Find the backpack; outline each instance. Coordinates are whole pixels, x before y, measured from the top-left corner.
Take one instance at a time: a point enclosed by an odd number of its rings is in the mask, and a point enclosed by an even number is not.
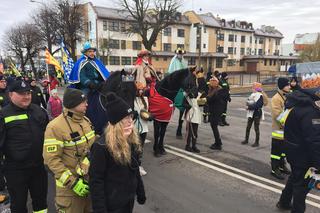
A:
[[[262,92],[263,102],[263,106],[267,106],[269,101],[268,99],[268,95],[264,92],[262,90],[261,94]]]

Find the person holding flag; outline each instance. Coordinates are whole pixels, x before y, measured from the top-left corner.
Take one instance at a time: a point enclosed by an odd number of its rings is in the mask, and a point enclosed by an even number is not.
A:
[[[96,51],[96,48],[92,47],[90,43],[86,42],[83,47],[82,51],[83,55],[80,59],[78,59],[74,66],[68,79],[70,83],[76,85],[75,87],[82,90],[86,95],[91,91],[97,91],[101,85],[109,76],[109,72],[100,60],[97,59],[95,55]]]

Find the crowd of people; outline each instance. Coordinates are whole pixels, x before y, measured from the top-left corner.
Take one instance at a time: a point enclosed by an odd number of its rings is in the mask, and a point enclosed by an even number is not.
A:
[[[54,176],[56,188],[55,203],[58,212],[77,213],[95,212],[128,213],[133,211],[135,198],[140,205],[147,201],[142,176],[148,174],[142,166],[143,147],[149,130],[148,123],[152,121],[154,138],[153,150],[155,158],[167,154],[164,146],[166,129],[175,108],[179,111],[179,120],[176,135],[177,139],[181,139],[185,128],[185,150],[189,152],[201,153],[197,144],[199,124],[209,122],[213,133],[214,142],[209,149],[222,150],[222,142],[219,131],[219,126],[229,126],[227,119],[227,105],[231,101],[228,74],[208,71],[206,76],[202,68],[188,68],[184,58],[185,50],[177,49],[166,74],[158,73],[152,65],[150,51],[141,51],[135,64],[134,79],[121,77],[126,82],[133,81],[135,86],[134,98],[124,97],[111,91],[102,97],[106,100],[100,102],[107,115],[102,131],[97,132],[93,121],[86,116],[95,94],[101,95],[100,90],[111,74],[95,56],[95,48],[86,42],[82,51],[83,55],[76,63],[69,79],[72,88],[65,88],[62,101],[59,97],[57,88],[50,88],[50,81],[42,81],[42,91],[34,79],[15,78],[0,75],[0,146],[1,156],[0,191],[9,191],[11,212],[23,213],[28,211],[26,205],[29,192],[34,212],[43,213],[47,211],[48,172]],[[299,86],[298,78],[294,77],[290,81],[286,78],[279,78],[277,84],[278,90],[271,100],[272,117],[271,174],[278,179],[284,179],[284,175],[290,175],[277,206],[281,209],[291,209],[292,213],[305,212],[305,198],[309,191],[308,184],[309,178],[304,177],[310,168],[320,169],[319,127],[320,121],[320,96],[317,88],[304,89]],[[258,147],[260,139],[260,123],[264,118],[264,109],[269,103],[268,97],[262,88],[261,83],[255,82],[252,86],[252,93],[247,100],[247,125],[244,139],[241,144],[248,144],[250,132],[253,123],[256,136],[252,147]],[[177,88],[168,89],[168,82],[177,79],[183,79]],[[286,160],[291,164],[291,172],[286,165]]]

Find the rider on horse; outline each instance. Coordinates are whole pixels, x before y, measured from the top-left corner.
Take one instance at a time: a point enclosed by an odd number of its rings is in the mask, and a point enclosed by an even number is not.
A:
[[[86,42],[83,47],[82,51],[83,55],[78,59],[73,68],[70,75],[69,80],[70,84],[76,84],[77,88],[82,90],[86,95],[91,91],[96,91],[101,85],[109,76],[109,72],[100,60],[95,57],[96,48],[92,47],[90,43]]]

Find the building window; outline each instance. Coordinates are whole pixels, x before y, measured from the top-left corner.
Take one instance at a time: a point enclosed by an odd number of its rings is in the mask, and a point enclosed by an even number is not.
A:
[[[109,48],[114,49],[120,49],[119,40],[110,39],[109,42]]]
[[[258,51],[258,55],[262,55],[263,54],[262,49],[259,49]]]
[[[216,58],[216,68],[222,68],[223,66],[223,58]]]
[[[257,37],[255,40],[255,44],[257,44]]]
[[[280,39],[276,39],[276,45],[280,45]]]
[[[234,52],[233,48],[234,47],[228,47],[228,54],[233,54],[233,50]]]
[[[131,57],[121,57],[121,65],[131,65]]]
[[[109,24],[109,30],[112,31],[119,32],[120,25],[119,27],[119,21],[110,21]]]
[[[126,23],[125,22],[121,22],[120,24],[121,32],[126,32]]]
[[[125,40],[121,40],[121,49],[126,49],[126,41]]]
[[[200,37],[197,37],[196,40],[196,49],[200,49]]]
[[[207,33],[207,28],[205,27],[203,27],[204,31],[204,33]]]
[[[234,54],[237,54],[237,48],[235,46],[234,50]]]
[[[104,65],[108,65],[108,56],[101,56],[102,61]]]
[[[235,35],[235,39],[234,39],[236,43],[237,41],[237,35]]]
[[[105,20],[103,22],[103,31],[107,31],[108,30],[107,25],[108,22]]]
[[[276,60],[274,60],[273,65],[276,66]]]
[[[171,52],[171,44],[169,43],[164,43],[163,46],[164,51],[168,51]]]
[[[141,41],[132,41],[132,46],[133,50],[141,50]]]
[[[270,58],[269,62],[269,66],[272,66],[272,60]]]
[[[156,57],[155,60],[158,61],[159,61],[159,57]]]
[[[227,62],[227,66],[235,66],[236,62],[235,59],[228,59]]]
[[[136,60],[137,62],[137,57],[132,57],[132,64],[135,64]]]
[[[244,66],[244,60],[240,60],[240,66]]]
[[[246,37],[245,36],[241,36],[241,43],[245,43]]]
[[[217,39],[223,41],[224,41],[224,34],[217,34]]]
[[[233,42],[234,40],[234,35],[233,34],[229,34],[228,40],[229,42]]]
[[[259,39],[259,44],[263,44],[264,43],[264,39],[262,38]]]
[[[252,36],[250,36],[250,45],[252,42]]]
[[[163,61],[167,61],[167,57],[163,57]]]
[[[203,48],[205,49],[206,48],[206,44],[203,44]]]
[[[264,66],[267,66],[267,59],[264,59]]]
[[[169,27],[165,28],[163,32],[164,34],[164,36],[171,36],[171,29],[172,28]]]
[[[89,21],[89,31],[93,30],[92,29],[92,23],[93,22]]]
[[[118,56],[110,56],[109,59],[110,65],[120,65],[120,57]]]
[[[218,46],[217,49],[218,54],[219,53],[223,53],[224,51],[224,47],[222,46]]]
[[[177,48],[179,48],[183,50],[184,50],[184,44],[177,44]]]
[[[191,57],[188,61],[188,65],[195,65],[196,63],[196,59],[193,57]]]
[[[245,54],[245,48],[241,48],[240,50],[240,54],[243,55]]]
[[[177,37],[185,37],[185,30],[183,29],[178,29],[177,32]]]

